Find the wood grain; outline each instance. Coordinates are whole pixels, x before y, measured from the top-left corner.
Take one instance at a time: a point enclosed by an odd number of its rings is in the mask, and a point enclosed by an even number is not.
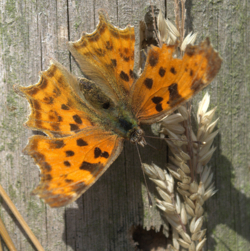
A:
[[[33,133],[22,126],[30,112],[26,100],[16,95],[11,87],[15,84],[27,86],[36,83],[39,78],[39,72],[48,68],[50,58],[55,58],[76,75],[81,77],[81,73],[67,49],[66,43],[80,38],[81,33],[93,31],[98,21],[98,10],[102,8],[107,11],[112,23],[120,27],[130,24],[135,26],[136,34],[136,61],[140,57],[139,44],[139,21],[143,19],[149,1],[129,0],[107,0],[99,1],[91,0],[81,1],[71,0],[25,1],[1,0],[0,5],[0,88],[1,92],[0,107],[0,182],[42,245],[45,250],[58,250],[62,251],[79,250],[95,251],[100,250],[133,250],[130,230],[133,225],[142,225],[147,228],[154,227],[158,230],[163,223],[156,208],[149,209],[137,152],[130,144],[125,144],[125,149],[117,160],[91,189],[74,203],[62,209],[51,209],[36,197],[29,195],[39,182],[39,171],[30,158],[22,154],[22,150],[27,143],[27,139]],[[250,80],[250,6],[249,1],[227,0],[223,1],[187,0],[187,31],[197,31],[199,41],[208,35],[223,59],[222,69],[216,79],[207,89],[212,97],[211,107],[218,106],[217,115],[221,119],[218,126],[220,132],[215,141],[217,149],[211,162],[215,175],[214,180],[218,193],[206,203],[208,238],[206,250],[250,250],[250,154],[249,140],[250,132]],[[0,215],[17,249],[23,251],[35,250],[31,243],[3,201],[0,206]],[[149,142],[164,151],[157,152],[149,148],[141,149],[143,161],[147,163],[155,162],[163,168],[166,162],[165,144],[153,140]],[[173,0],[157,1],[157,3],[170,19],[174,20]],[[195,110],[201,97],[202,92],[193,101]],[[150,184],[150,193],[156,194],[154,187]]]

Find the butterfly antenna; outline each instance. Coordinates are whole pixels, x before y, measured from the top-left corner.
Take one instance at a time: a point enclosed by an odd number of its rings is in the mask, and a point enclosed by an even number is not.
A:
[[[148,146],[149,146],[154,149],[158,151],[159,150],[161,149],[158,149],[154,146],[147,142],[146,142]]]
[[[140,162],[144,178],[146,187],[147,188],[147,192],[149,204],[150,207],[152,207],[153,203],[152,205],[152,200],[150,196],[148,186],[146,180],[145,172],[143,166],[141,156],[139,150],[138,145],[136,142],[136,146],[139,157]]]
[[[144,137],[157,139],[164,140],[169,140],[174,141],[172,140],[179,141],[183,141],[187,142],[187,140],[180,139],[168,138],[162,138],[155,136],[147,136],[145,135]],[[206,143],[207,142],[196,141],[192,141],[192,143],[195,143],[201,145],[205,145]]]

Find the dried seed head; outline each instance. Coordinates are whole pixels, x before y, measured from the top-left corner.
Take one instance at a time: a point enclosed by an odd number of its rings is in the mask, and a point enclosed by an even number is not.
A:
[[[193,232],[194,234],[195,224],[197,217],[193,217],[190,223],[190,231],[192,234]]]
[[[184,204],[185,206],[186,211],[189,215],[193,217],[194,216],[195,216],[194,210],[193,210],[189,204],[185,202]]]
[[[168,195],[170,194],[168,194],[160,188],[158,187],[156,187],[156,188],[158,192],[162,198],[163,199],[165,199],[163,200],[169,203],[172,203],[171,197]]]
[[[179,239],[179,235],[176,229],[173,229],[173,239],[172,237],[173,241],[173,244],[176,249],[179,250],[179,246],[180,248],[178,241],[177,240]]]
[[[194,233],[195,233],[199,231],[200,231],[201,228],[203,224],[203,216],[200,217],[195,221],[194,230],[193,229]]]
[[[158,178],[158,174],[154,168],[152,166],[145,163],[143,163],[142,166],[146,174],[150,177],[155,179]]]
[[[197,115],[197,119],[199,125],[201,123],[201,119],[205,114],[209,106],[210,102],[210,96],[207,91],[202,100],[202,101],[199,102],[199,105]]]
[[[189,190],[192,194],[197,192],[198,190],[198,185],[196,181],[193,181],[190,185],[190,186]]]
[[[190,193],[189,192],[178,187],[177,186],[177,190],[181,195],[186,196],[190,196]]]
[[[214,108],[202,116],[201,120],[201,124],[206,125],[210,124],[214,115],[216,111],[217,107],[214,107]]]
[[[179,215],[181,211],[181,201],[179,196],[176,192],[176,210]]]
[[[201,242],[200,241],[196,248],[196,251],[198,251],[202,250],[203,246],[205,245],[206,239],[205,237]]]
[[[188,44],[189,44],[193,45],[196,39],[198,33],[193,33],[193,35],[191,31],[185,38],[183,42],[182,43],[181,47],[179,48],[183,51],[185,51],[186,48]]]
[[[182,202],[181,207],[181,218],[182,224],[186,225],[188,223],[187,214],[184,204]]]
[[[189,198],[193,201],[197,200],[200,196],[198,193],[194,193],[196,194],[192,194]]]
[[[204,211],[203,207],[197,202],[196,204],[195,213],[196,216],[199,217],[203,215]]]
[[[184,190],[188,190],[190,187],[190,185],[188,184],[183,183],[179,182],[177,182],[177,184],[180,188]]]
[[[162,169],[153,163],[152,163],[151,167],[154,168],[156,174],[159,174],[157,175],[160,180],[165,181],[166,177],[165,179],[165,175]]]
[[[195,243],[193,242],[191,242],[189,249],[189,251],[195,251]]]
[[[205,191],[204,185],[201,181],[198,187],[198,192],[202,197],[204,195]]]
[[[175,113],[171,115],[170,115],[162,120],[162,126],[166,126],[166,127],[170,124],[177,124],[184,121],[185,120],[181,113]]]
[[[181,162],[180,165],[179,165],[182,170],[187,174],[191,173],[190,172],[190,169],[188,165],[187,165],[183,162]]]
[[[152,180],[156,185],[170,193],[171,193],[168,188],[168,185],[164,182],[160,180],[151,178],[149,179]]]
[[[209,152],[208,152],[202,156],[199,160],[199,161],[202,165],[206,165],[209,161],[211,158],[213,154],[216,149],[216,147],[212,147]]]
[[[161,11],[159,11],[159,13],[157,17],[157,24],[159,33],[158,36],[162,42],[165,42],[169,36],[169,33],[167,25]]]
[[[184,119],[187,120],[189,115],[188,116],[188,112],[185,106],[180,106],[178,109],[178,110]]]
[[[185,248],[189,248],[190,244],[189,243],[184,241],[183,239],[179,238],[178,241],[181,246]]]
[[[177,227],[182,228],[181,224],[180,226],[180,223],[175,222],[172,218],[168,217],[170,216],[165,213],[165,215],[164,213],[165,217],[167,220],[175,230],[176,229],[179,228]]]
[[[191,239],[189,235],[185,232],[184,232],[183,228],[182,231],[179,232],[179,233],[185,242],[186,241],[187,243],[191,243]]]
[[[184,198],[187,204],[193,209],[195,209],[195,204],[194,203],[189,197],[185,196]]]
[[[175,178],[179,180],[182,180],[181,175],[178,173],[168,168],[171,175]],[[169,165],[168,166],[169,168]]]
[[[215,190],[213,186],[212,188],[208,189],[207,190],[204,195],[203,198],[204,202],[205,201],[215,194],[218,190]]]
[[[182,182],[185,184],[190,184],[191,180],[191,177],[190,177],[186,176],[188,177],[183,177]]]

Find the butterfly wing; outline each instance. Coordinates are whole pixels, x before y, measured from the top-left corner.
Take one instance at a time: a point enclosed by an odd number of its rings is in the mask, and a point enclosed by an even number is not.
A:
[[[31,155],[39,166],[41,171],[41,180],[39,186],[34,190],[34,194],[39,195],[47,203],[53,207],[58,207],[66,205],[76,199],[93,184],[118,156],[122,149],[122,138],[109,131],[103,127],[101,114],[89,106],[80,91],[77,80],[61,65],[54,60],[47,71],[42,72],[40,80],[36,85],[18,88],[27,98],[31,106],[31,113],[26,125],[32,129],[44,131],[48,136],[35,136],[31,137],[27,146],[24,150],[24,153]]]
[[[96,30],[93,33],[89,34],[84,33],[78,41],[74,42],[69,42],[69,50],[77,61],[85,76],[91,79],[116,103],[121,100],[125,100],[131,86],[134,81],[135,75],[133,71],[134,61],[134,45],[135,41],[134,28],[129,26],[124,29],[118,29],[109,23],[101,11],[99,14],[99,23]]]
[[[34,136],[30,138],[29,143],[24,150],[25,153],[30,155],[34,158],[36,163],[40,166],[41,172],[41,180],[39,185],[32,193],[39,195],[47,203],[52,207],[59,207],[64,206],[75,200],[91,186],[105,171],[119,155],[122,150],[123,142],[122,138],[104,131],[97,127],[92,127],[83,130],[75,135],[63,138],[52,139],[44,136]]]
[[[188,45],[182,59],[174,58],[172,55],[175,49],[174,46],[168,46],[164,44],[162,48],[156,47],[152,47],[149,51],[145,68],[141,76],[134,85],[130,94],[130,100],[132,107],[134,113],[140,122],[145,123],[153,123],[160,120],[163,117],[205,87],[210,83],[219,71],[222,61],[218,54],[210,44],[208,37],[205,41],[196,46]]]
[[[35,85],[24,87],[21,86],[17,88],[25,95],[29,102],[32,109],[26,124],[29,127],[36,130],[41,130],[51,137],[60,136],[72,135],[76,132],[82,129],[93,125],[92,121],[95,113],[95,111],[88,107],[84,101],[84,97],[81,94],[80,90],[77,90],[78,86],[77,79],[72,75],[61,65],[57,61],[52,61],[50,68],[46,71],[42,72],[39,82]]]

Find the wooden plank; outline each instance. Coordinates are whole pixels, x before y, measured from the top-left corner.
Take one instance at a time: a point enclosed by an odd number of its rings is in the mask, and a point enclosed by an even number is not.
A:
[[[30,192],[39,182],[39,172],[30,157],[21,154],[31,132],[22,126],[29,112],[26,101],[15,94],[12,88],[12,84],[31,85],[38,81],[38,72],[47,69],[51,57],[56,59],[78,76],[82,76],[80,71],[66,49],[66,41],[79,39],[82,31],[92,32],[98,22],[98,10],[102,8],[106,9],[112,23],[122,28],[127,24],[135,25],[136,35],[136,54],[139,58],[139,21],[143,19],[149,1],[117,1],[113,0],[93,1],[60,0],[56,1],[23,1],[1,0],[0,5],[0,84],[1,91],[0,110],[0,182],[7,192],[43,246],[47,250],[133,250],[129,233],[131,226],[140,224],[147,228],[154,226],[157,230],[162,223],[158,210],[148,208],[144,183],[136,150],[129,144],[125,143],[125,149],[117,160],[91,189],[74,203],[62,209],[51,209],[37,198],[31,196]],[[224,61],[219,75],[208,89],[211,96],[212,107],[218,106],[217,114],[220,118],[219,126],[220,132],[216,139],[217,150],[211,163],[215,173],[215,185],[219,191],[206,205],[208,235],[207,250],[248,250],[250,239],[250,219],[249,215],[250,201],[249,181],[250,175],[249,137],[250,133],[249,98],[250,86],[249,81],[250,69],[249,48],[250,6],[248,1],[215,1],[195,0],[186,2],[188,23],[186,27],[188,31],[199,31],[198,41],[209,35],[213,44],[219,51]],[[0,207],[0,214],[18,250],[34,250],[4,203]],[[165,162],[165,153],[152,151],[149,147],[141,150],[143,161],[147,163],[155,162],[164,168]],[[174,21],[173,1],[157,1],[157,3],[170,19]],[[165,152],[165,144],[152,139],[151,143]],[[148,180],[151,194],[158,195],[154,187]],[[200,93],[193,101],[195,108],[202,95]]]

